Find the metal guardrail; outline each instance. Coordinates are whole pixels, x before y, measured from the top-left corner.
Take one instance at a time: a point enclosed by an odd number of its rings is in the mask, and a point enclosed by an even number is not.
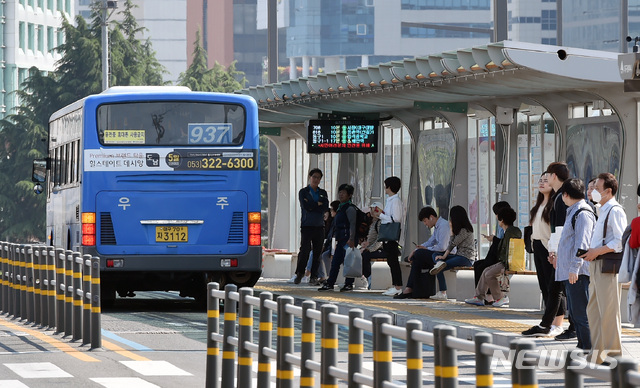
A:
[[[422,322],[410,319],[404,327],[392,326],[390,315],[374,314],[371,321],[364,319],[363,309],[351,309],[348,316],[338,314],[338,306],[326,303],[317,311],[315,301],[305,300],[300,307],[294,305],[292,296],[279,296],[275,302],[270,292],[261,292],[259,298],[253,296],[253,289],[227,285],[222,292],[217,283],[208,283],[208,315],[206,388],[252,388],[253,358],[257,354],[257,388],[270,388],[272,373],[270,360],[276,360],[276,386],[280,388],[292,388],[294,384],[294,366],[300,369],[299,387],[313,387],[318,373],[322,387],[337,387],[338,380],[345,380],[350,388],[368,386],[376,388],[405,387],[392,382],[392,338],[405,340],[406,374],[406,387],[418,387],[422,386],[423,344],[433,345],[435,388],[457,387],[458,373],[457,350],[475,353],[476,387],[493,387],[492,360],[496,354],[509,355],[501,360],[511,364],[511,379],[514,387],[537,388],[536,368],[540,365],[564,371],[565,387],[579,388],[584,386],[584,377],[588,376],[610,384],[615,388],[640,387],[640,377],[637,360],[624,357],[613,359],[612,367],[589,364],[585,358],[576,357],[575,352],[569,352],[561,357],[536,350],[535,343],[527,339],[513,340],[508,347],[493,345],[491,334],[479,332],[472,341],[457,338],[455,327],[438,324],[432,333],[422,330]],[[348,370],[338,368],[338,325],[348,326]],[[373,371],[366,371],[362,368],[364,330],[373,334]],[[294,352],[294,317],[301,318],[301,342],[299,355]],[[316,322],[320,322],[321,343],[320,362],[315,360]],[[259,309],[258,342],[254,344],[254,308]],[[276,349],[272,348],[273,313],[277,313],[277,332]],[[220,300],[224,302],[222,330],[220,334]]]
[[[101,312],[100,297],[100,263],[99,258],[86,255],[49,246],[12,244],[7,242],[0,242],[0,311],[20,320],[56,330],[56,333],[63,333],[74,341],[81,340],[83,345],[90,344],[91,349],[100,348],[102,344],[100,316]]]

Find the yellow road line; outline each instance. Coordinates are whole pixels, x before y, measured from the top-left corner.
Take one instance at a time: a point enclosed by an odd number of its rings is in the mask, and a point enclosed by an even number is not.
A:
[[[140,356],[117,345],[111,342],[102,340],[103,347],[104,347],[122,356],[130,359],[136,361],[149,361],[147,357]]]
[[[36,330],[33,330],[8,322],[4,318],[0,321],[0,325],[4,326],[11,330],[25,332],[49,344],[63,352],[68,354],[82,361],[89,362],[99,362],[101,361],[77,349],[75,349],[67,344],[53,337],[40,332]]]

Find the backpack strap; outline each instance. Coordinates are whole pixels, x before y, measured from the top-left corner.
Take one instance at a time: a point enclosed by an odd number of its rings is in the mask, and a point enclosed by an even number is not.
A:
[[[572,217],[572,222],[571,220],[572,226],[572,227],[575,231],[575,226],[578,215],[583,211],[586,211],[592,214],[597,218],[597,217],[593,211],[587,208],[579,208],[574,214]]]

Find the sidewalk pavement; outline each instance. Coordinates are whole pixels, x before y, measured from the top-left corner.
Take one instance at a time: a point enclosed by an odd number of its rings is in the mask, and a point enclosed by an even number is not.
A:
[[[522,338],[521,332],[539,323],[543,312],[539,310],[514,309],[507,307],[485,307],[475,306],[452,300],[444,301],[425,299],[393,299],[393,297],[382,295],[380,290],[355,289],[350,292],[340,292],[338,286],[333,291],[317,292],[318,286],[311,286],[307,284],[289,284],[284,279],[262,278],[254,287],[254,291],[268,291],[274,294],[274,300],[277,296],[286,295],[294,297],[296,305],[307,299],[313,299],[319,304],[330,303],[339,306],[339,314],[347,314],[350,309],[359,308],[364,311],[365,318],[369,319],[372,315],[381,313],[391,315],[393,323],[402,327],[408,320],[415,319],[422,321],[424,330],[431,331],[436,325],[444,324],[456,327],[458,337],[471,340],[476,332],[487,332],[493,335],[493,343],[507,347],[512,339]],[[635,328],[629,323],[623,323],[623,355],[640,360],[640,328]],[[576,348],[577,340],[558,341],[551,337],[527,337],[534,340],[539,349],[571,351]],[[563,326],[567,328],[569,324],[565,318]]]

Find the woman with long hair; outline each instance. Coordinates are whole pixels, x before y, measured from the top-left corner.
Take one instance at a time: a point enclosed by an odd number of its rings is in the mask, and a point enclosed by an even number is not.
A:
[[[548,242],[551,235],[550,214],[554,205],[553,199],[555,191],[549,183],[547,174],[543,173],[538,182],[538,194],[535,205],[530,211],[530,218],[529,223],[532,227],[532,245],[537,278],[545,306],[548,302],[551,286],[555,280],[555,269],[548,259],[549,255],[548,246]],[[521,333],[526,336],[555,336],[562,333],[562,324],[564,317],[564,313],[554,318],[550,328],[543,328],[540,326],[535,326]]]
[[[437,275],[439,290],[431,299],[447,300],[446,292],[447,288],[445,278],[442,271],[457,267],[467,267],[472,265],[476,257],[475,239],[473,232],[473,228],[466,211],[462,206],[453,206],[449,212],[449,220],[451,231],[451,236],[448,248],[442,255],[434,253],[433,259],[435,264],[430,271],[430,275]],[[457,251],[455,255],[450,254],[455,247]]]
[[[550,213],[554,202],[550,200],[555,192],[548,182],[546,174],[542,174],[538,182],[538,193],[535,205],[530,209],[530,218],[529,223],[532,227],[532,233],[531,237],[534,254],[534,261],[537,272],[537,277],[544,302],[548,298],[549,282],[556,279],[549,279],[547,269],[554,269],[548,260],[549,253],[548,250],[548,242],[551,234],[550,219]]]

